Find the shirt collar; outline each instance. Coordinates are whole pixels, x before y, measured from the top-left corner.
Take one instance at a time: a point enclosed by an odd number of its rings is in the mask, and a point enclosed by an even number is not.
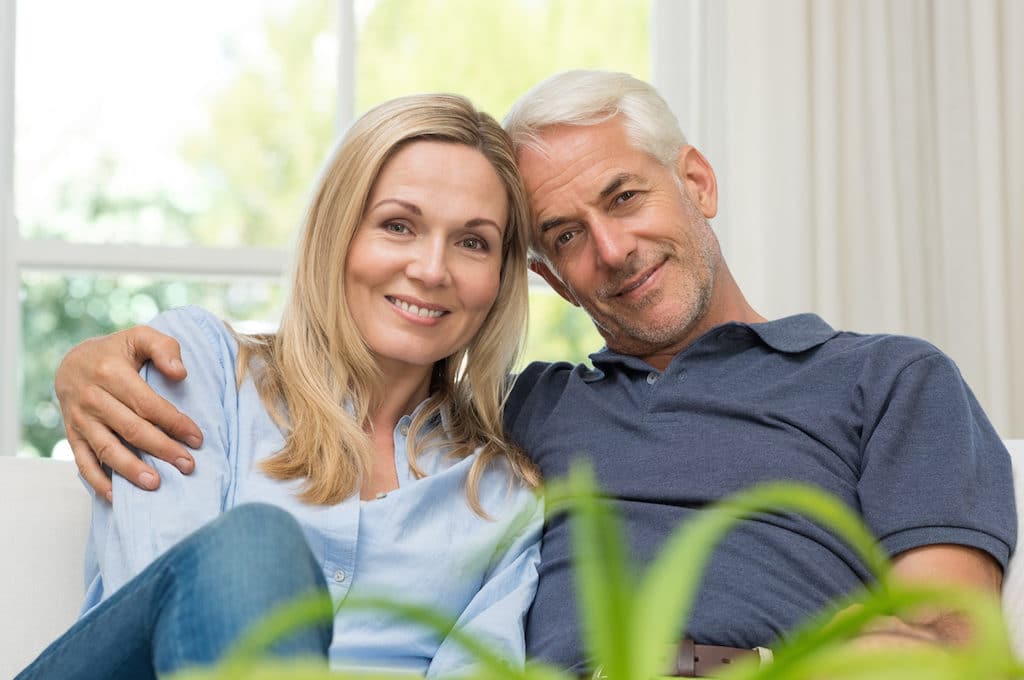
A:
[[[771,321],[758,323],[728,322],[712,328],[690,345],[692,347],[715,338],[726,336],[737,331],[744,333],[752,332],[766,345],[779,352],[793,354],[804,352],[822,344],[839,333],[817,315],[812,313],[803,313]],[[637,356],[619,354],[605,347],[588,356],[595,367],[601,364],[618,364],[650,371],[650,366]]]
[[[429,419],[426,424],[426,430],[429,431],[440,425],[446,435],[450,434],[448,409],[443,407]],[[418,413],[425,408],[427,402],[430,398],[430,394],[429,396],[418,404],[411,414],[404,415],[399,420],[397,427],[404,423],[411,423]],[[346,400],[344,407],[351,417],[355,415],[351,401]]]
[[[777,351],[788,353],[800,353],[821,345],[839,333],[816,314],[803,313],[772,321],[752,324],[746,324],[735,322],[730,325],[748,328],[758,335],[763,342]]]

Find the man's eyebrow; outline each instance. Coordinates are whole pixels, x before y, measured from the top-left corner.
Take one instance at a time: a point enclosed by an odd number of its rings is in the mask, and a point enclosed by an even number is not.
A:
[[[637,175],[630,173],[621,173],[612,178],[612,179],[599,194],[599,199],[604,200],[616,192],[624,185],[629,182],[636,182],[643,183],[642,178]]]
[[[539,228],[542,234],[565,223],[569,222],[568,218],[560,217],[554,217],[540,223]]]
[[[598,196],[598,201],[603,201],[618,190],[624,185],[631,182],[635,182],[643,184],[644,180],[638,175],[631,173],[620,173],[612,178],[608,184],[602,189]],[[539,226],[541,234],[545,233],[550,230],[571,221],[570,219],[563,217],[554,217],[549,219],[542,221]]]
[[[382,205],[388,203],[395,203],[415,214],[415,215],[422,216],[422,210],[416,205],[403,200],[394,198],[385,198],[373,205],[368,212],[375,210]]]

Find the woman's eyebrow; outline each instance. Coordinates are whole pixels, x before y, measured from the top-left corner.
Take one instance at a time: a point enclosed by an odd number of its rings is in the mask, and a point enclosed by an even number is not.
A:
[[[422,210],[416,205],[403,200],[395,198],[386,198],[379,201],[370,208],[371,211],[375,210],[382,205],[388,203],[395,203],[415,214],[422,217]]]
[[[501,233],[503,230],[502,226],[497,223],[493,220],[486,218],[475,218],[466,222],[465,226],[468,228],[475,228],[483,226],[491,226],[495,228]]]

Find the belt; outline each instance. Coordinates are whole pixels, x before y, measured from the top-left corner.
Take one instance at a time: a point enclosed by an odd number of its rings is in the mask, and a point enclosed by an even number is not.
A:
[[[733,663],[749,659],[759,659],[762,665],[771,661],[771,651],[765,648],[747,649],[725,646],[698,644],[689,638],[683,638],[676,649],[674,671],[670,676],[677,677],[702,678],[714,677],[716,672]]]
[[[669,667],[664,676],[671,677],[696,678],[714,678],[716,672],[733,663],[749,659],[759,659],[762,666],[772,662],[772,650],[762,647],[749,649],[715,645],[698,644],[689,638],[683,638],[674,651],[674,656],[669,658]],[[598,667],[592,676],[584,676],[590,680],[610,680],[604,672],[602,667]]]

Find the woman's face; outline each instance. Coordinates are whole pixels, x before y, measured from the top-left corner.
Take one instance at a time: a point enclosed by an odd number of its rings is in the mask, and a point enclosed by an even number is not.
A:
[[[508,218],[506,190],[490,163],[479,151],[460,144],[418,140],[399,150],[382,168],[370,194],[365,213],[352,240],[347,258],[344,284],[347,305],[359,331],[385,371],[419,369],[429,372],[433,364],[467,345],[482,324],[499,292],[503,236]]]

